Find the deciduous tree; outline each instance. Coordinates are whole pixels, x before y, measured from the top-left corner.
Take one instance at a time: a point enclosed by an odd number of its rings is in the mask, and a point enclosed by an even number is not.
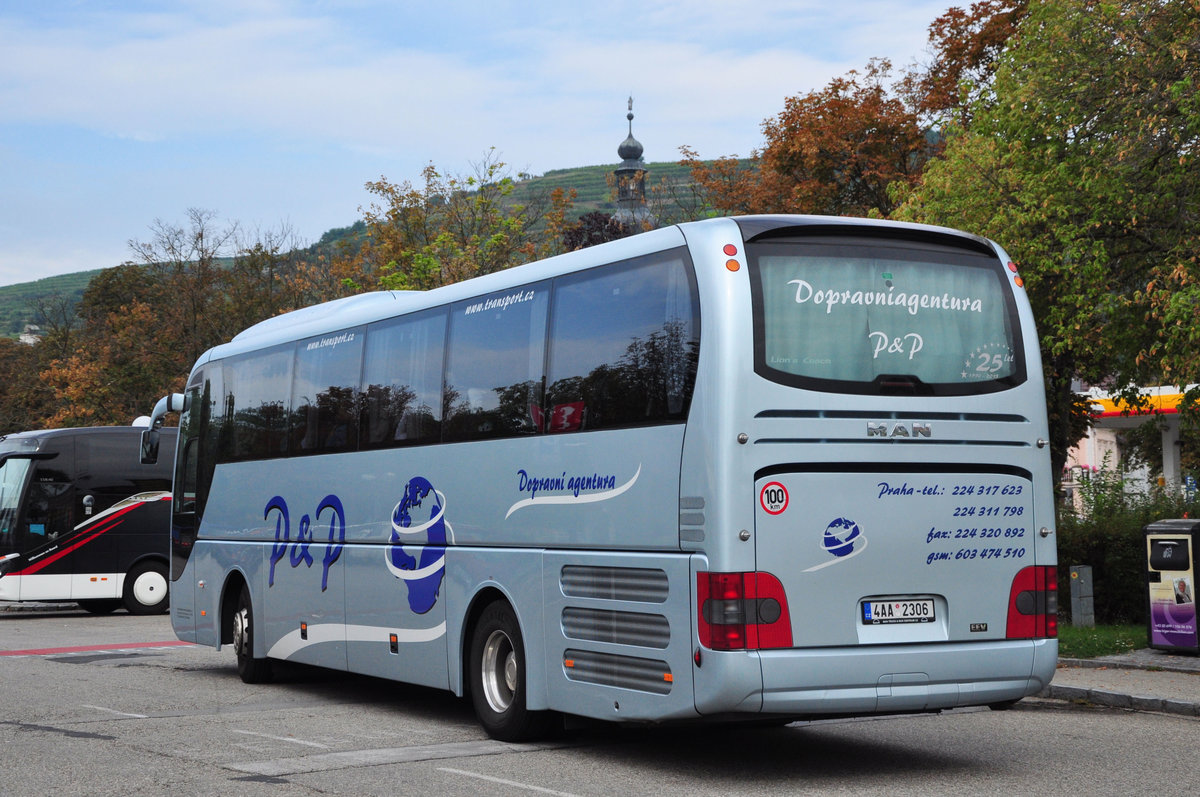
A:
[[[833,215],[887,215],[895,207],[887,188],[894,182],[913,183],[933,151],[917,115],[889,85],[891,66],[886,60],[872,60],[864,73],[854,71],[829,83],[824,89],[788,98],[783,111],[761,124],[766,143],[761,151],[752,152],[751,169],[743,168],[735,158],[721,158],[711,163],[703,162],[695,151],[684,147],[682,163],[691,167],[693,178],[707,190],[708,199],[715,208],[726,213],[782,212]]]
[[[1197,79],[1200,54],[1200,12],[1194,4],[1140,0],[1099,3],[1088,0],[1031,1],[1028,14],[999,59],[992,91],[972,101],[969,128],[952,131],[944,157],[927,168],[921,185],[906,196],[896,217],[962,227],[1001,240],[1020,263],[1040,328],[1049,389],[1055,462],[1061,464],[1080,427],[1079,403],[1072,390],[1073,379],[1119,387],[1165,381],[1185,384],[1200,381],[1200,236],[1200,170],[1197,159],[1200,131]]]

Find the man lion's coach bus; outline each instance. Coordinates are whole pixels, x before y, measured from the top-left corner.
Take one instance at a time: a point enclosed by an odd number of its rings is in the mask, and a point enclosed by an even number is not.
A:
[[[182,393],[163,398],[154,413],[182,409],[173,504],[171,618],[180,639],[234,650],[243,680],[265,681],[275,660],[308,663],[469,694],[487,733],[506,741],[536,736],[558,712],[619,721],[751,718],[776,720],[1004,705],[1041,690],[1052,678],[1057,656],[1054,523],[1045,405],[1034,320],[1016,268],[999,245],[950,229],[842,218],[763,216],[684,223],[433,290],[360,295],[272,318],[200,356]]]
[[[142,429],[135,427],[97,427],[25,432],[0,437],[0,601],[74,601],[92,613],[109,613],[123,606],[132,614],[149,614],[167,611],[172,464],[139,465],[138,454]],[[163,453],[173,457],[177,430],[163,428]]]

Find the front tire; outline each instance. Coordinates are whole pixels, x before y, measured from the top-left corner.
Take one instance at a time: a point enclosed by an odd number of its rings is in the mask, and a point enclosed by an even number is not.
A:
[[[166,565],[155,561],[145,561],[134,566],[127,575],[124,583],[123,602],[130,614],[141,615],[157,614],[167,612],[169,605],[169,594]]]
[[[251,684],[269,682],[272,678],[271,662],[265,658],[255,658],[253,654],[255,635],[252,605],[249,588],[244,585],[239,596],[237,607],[233,619],[233,644],[236,656],[238,673],[244,683]]]
[[[485,607],[473,631],[469,657],[471,695],[476,715],[489,736],[497,740],[513,742],[533,739],[546,734],[550,724],[550,712],[527,710],[527,688],[525,652],[519,626],[512,608],[502,600]]]

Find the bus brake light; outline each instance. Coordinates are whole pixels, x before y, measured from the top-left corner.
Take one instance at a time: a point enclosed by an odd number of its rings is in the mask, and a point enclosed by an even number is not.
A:
[[[778,578],[767,572],[713,573],[702,572],[697,574],[698,632],[700,644],[712,650],[751,650],[792,647],[792,635],[786,595]]]
[[[1010,639],[1040,639],[1057,637],[1057,575],[1055,566],[1030,566],[1019,571],[1013,580],[1010,592],[1006,637]]]

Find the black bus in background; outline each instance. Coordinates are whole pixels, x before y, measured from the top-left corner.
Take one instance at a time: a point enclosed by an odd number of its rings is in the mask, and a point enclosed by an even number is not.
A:
[[[163,454],[156,465],[140,465],[141,426],[61,429],[18,433],[0,437],[0,601],[74,601],[92,613],[108,613],[122,606],[133,614],[153,614],[167,611],[172,466],[177,436],[176,428],[160,429]]]

